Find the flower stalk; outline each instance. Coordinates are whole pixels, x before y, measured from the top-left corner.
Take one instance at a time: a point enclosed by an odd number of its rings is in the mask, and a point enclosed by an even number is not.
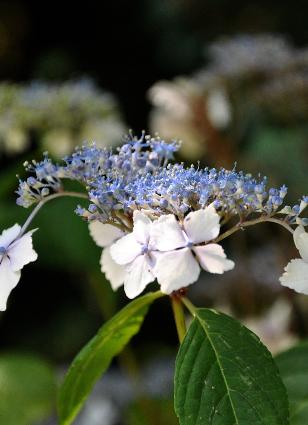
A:
[[[186,333],[186,327],[185,318],[182,301],[181,302],[181,297],[180,297],[176,295],[172,295],[171,297],[171,301],[173,313],[175,321],[179,342],[182,343]]]
[[[193,317],[195,317],[197,308],[193,305],[193,304],[188,298],[184,297],[183,296],[182,301],[185,306],[189,311]]]
[[[44,198],[39,202],[28,217],[21,229],[19,237],[21,237],[25,232],[37,214],[40,210],[47,202],[60,197],[75,197],[79,198],[88,199],[88,198],[87,194],[79,192],[62,191],[62,192],[55,193]]]
[[[293,230],[289,224],[282,220],[271,217],[265,216],[261,216],[261,217],[251,220],[244,222],[240,222],[217,237],[214,241],[216,243],[228,237],[234,233],[246,227],[252,226],[260,223],[271,222],[278,224],[282,226],[291,233],[293,234]]]

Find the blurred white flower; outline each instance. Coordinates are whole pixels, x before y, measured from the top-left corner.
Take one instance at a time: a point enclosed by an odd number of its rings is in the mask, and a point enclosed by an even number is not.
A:
[[[50,154],[58,157],[62,157],[72,151],[74,146],[75,141],[70,131],[66,129],[55,129],[47,132],[42,139],[43,146]]]
[[[99,247],[104,248],[100,259],[101,271],[105,273],[106,277],[110,282],[113,290],[117,290],[121,286],[123,285],[125,276],[125,267],[116,263],[112,258],[110,254],[110,246],[116,241],[124,236],[124,232],[118,228],[112,225],[108,224],[104,224],[98,221],[92,221],[89,225],[89,230],[91,235],[93,239]]]
[[[112,146],[117,145],[121,142],[123,136],[127,131],[127,129],[117,116],[109,116],[102,119],[92,120],[86,123],[81,130],[81,133],[79,137],[79,142],[82,143],[85,141],[95,142],[97,146],[104,147],[108,147]]]
[[[200,244],[208,242],[214,239],[218,236],[220,230],[219,217],[214,207],[210,204],[207,208],[189,213],[185,218],[182,227],[176,219],[174,215],[166,215],[153,222],[151,233],[151,244],[158,252],[154,253],[156,261],[154,268],[154,272],[161,287],[162,292],[169,294],[172,292],[196,282],[201,271],[200,266],[208,272],[221,274],[226,271],[233,269],[234,265],[233,261],[227,259],[222,247],[216,243]]]
[[[279,299],[260,317],[248,318],[244,320],[244,324],[251,330],[259,336],[261,340],[271,352],[273,354],[288,349],[296,343],[298,338],[290,330],[290,325],[292,310],[291,306],[285,299]]]
[[[12,155],[23,151],[29,146],[30,138],[34,137],[38,142],[43,144],[52,155],[61,157],[72,152],[76,144],[81,144],[87,141],[92,141],[96,139],[101,146],[109,146],[113,144],[120,144],[122,136],[126,129],[122,121],[116,99],[110,94],[100,89],[89,80],[81,80],[77,81],[69,81],[59,84],[49,84],[33,81],[29,84],[23,85],[0,83],[0,151],[4,150]]]
[[[161,81],[153,85],[148,92],[148,96],[150,101],[154,107],[151,112],[149,118],[151,131],[159,133],[160,136],[166,139],[177,139],[184,142],[181,147],[181,152],[184,156],[193,160],[199,159],[204,153],[205,145],[205,137],[196,124],[195,119],[195,105],[196,99],[200,99],[201,87],[196,83],[186,78],[178,78],[173,81]]]
[[[6,308],[7,300],[10,293],[20,280],[21,274],[21,269],[27,264],[36,260],[37,258],[37,253],[33,250],[32,241],[32,235],[35,230],[33,230],[19,237],[22,228],[16,223],[15,225],[8,229],[3,231],[0,237],[0,311],[4,311]]]
[[[6,133],[5,135],[4,142],[6,150],[9,154],[14,154],[22,152],[27,148],[29,144],[29,140],[26,133],[21,129],[17,128],[9,128]]]
[[[284,274],[279,279],[282,285],[293,289],[297,292],[302,293],[308,295],[308,233],[306,233],[304,227],[300,225],[295,230],[293,236],[296,248],[298,249],[302,259],[292,259],[287,265],[284,270],[285,270]]]
[[[139,211],[135,211],[133,217],[134,225],[133,232],[124,236],[111,246],[110,251],[113,260],[119,264],[125,266],[126,273],[124,280],[124,289],[128,298],[134,298],[140,294],[150,282],[154,281],[155,277],[152,270],[152,262],[150,240],[150,233],[152,225],[152,222],[146,215]]]
[[[59,129],[49,130],[42,138],[42,142],[43,146],[50,154],[58,157],[62,157],[72,151],[75,143],[74,139],[71,132],[67,129]]]
[[[191,97],[196,94],[197,88],[195,84],[187,79],[179,78],[173,82],[165,81],[161,81],[155,84],[149,89],[148,96],[153,105],[159,108],[173,117],[188,119],[191,115]]]
[[[198,129],[193,121],[184,117],[182,118],[172,116],[160,109],[152,109],[150,116],[150,126],[153,132],[157,132],[161,137],[170,140],[176,139],[182,141],[181,148],[181,153],[185,158],[189,158],[191,160],[197,160],[203,155],[206,148],[206,142],[204,134]]]
[[[231,121],[231,106],[226,93],[222,88],[217,88],[209,91],[208,95],[206,99],[206,107],[209,119],[215,127],[219,129],[223,129],[229,125]]]

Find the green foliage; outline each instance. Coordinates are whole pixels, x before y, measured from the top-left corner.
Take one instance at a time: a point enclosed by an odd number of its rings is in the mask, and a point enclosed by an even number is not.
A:
[[[308,129],[304,126],[299,126],[292,128],[282,128],[270,126],[261,127],[254,129],[251,140],[243,153],[241,158],[237,158],[241,167],[243,165],[252,172],[261,172],[261,174],[268,175],[271,179],[271,183],[275,184],[282,181],[294,191],[289,194],[294,200],[298,198],[298,194],[307,190],[306,178],[307,162],[307,137]],[[256,158],[262,158],[262,162],[256,160]]]
[[[131,405],[125,415],[127,425],[178,425],[178,421],[174,412],[172,399],[139,399]]]
[[[198,309],[177,356],[175,382],[175,409],[181,425],[280,425],[289,423],[288,402],[286,392],[279,375],[278,370],[268,350],[263,346],[258,337],[238,322],[230,317],[208,309]]]
[[[94,384],[106,370],[109,366],[114,356],[120,353],[133,336],[139,331],[150,304],[156,299],[164,295],[159,292],[147,294],[133,301],[116,314],[113,318],[103,325],[94,338],[82,349],[73,362],[66,376],[60,391],[58,402],[58,407],[60,422],[61,425],[68,425],[72,423],[90,392]]]
[[[307,425],[308,419],[308,341],[306,341],[278,355],[275,359],[284,383],[287,389],[290,403],[290,421],[291,425]]]
[[[0,355],[0,420],[1,424],[10,425],[31,425],[44,419],[49,415],[54,404],[56,390],[55,377],[51,368],[43,361],[30,355],[10,353]]]

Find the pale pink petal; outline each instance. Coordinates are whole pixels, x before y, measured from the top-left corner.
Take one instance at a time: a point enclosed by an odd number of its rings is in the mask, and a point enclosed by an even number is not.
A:
[[[308,261],[308,233],[306,233],[304,227],[300,225],[295,230],[293,236],[296,248],[298,249],[301,256],[307,263]]]
[[[157,278],[158,282],[161,286],[161,292],[168,294],[187,286],[197,281],[200,273],[200,268],[196,260],[192,254],[190,248],[185,248],[179,250],[156,254],[156,263],[154,269],[154,273]]]
[[[136,297],[143,292],[143,291],[149,283],[155,280],[155,277],[149,265],[146,255],[139,255],[126,269],[127,273],[125,278],[124,285],[124,289],[127,297],[131,299]]]
[[[279,278],[281,284],[294,290],[297,292],[302,293],[308,295],[308,264],[301,259],[292,259],[285,268],[285,273]]]
[[[11,292],[17,284],[19,282],[21,274],[20,271],[14,272],[11,268],[9,259],[6,257],[4,257],[0,265],[0,311],[6,310],[7,300]]]
[[[146,215],[139,211],[134,211],[133,217],[134,225],[133,231],[135,238],[139,243],[143,245],[147,244],[149,239],[150,229],[152,222]]]
[[[203,269],[211,273],[221,274],[234,268],[234,262],[226,258],[226,254],[221,246],[217,244],[208,244],[203,246],[197,246],[193,248],[194,252],[195,252],[200,264]]]
[[[35,230],[32,230],[24,235],[19,239],[16,240],[13,244],[9,246],[7,253],[8,257],[9,257],[12,270],[15,271],[21,270],[25,265],[31,262],[36,261],[38,256],[36,252],[34,251],[32,241],[32,235]]]
[[[0,236],[0,247],[7,248],[18,236],[21,230],[21,227],[17,224],[16,224],[8,229],[4,230]]]
[[[115,262],[121,265],[127,264],[133,261],[137,256],[141,254],[142,250],[142,245],[137,242],[133,233],[129,233],[131,234],[126,235],[117,241],[112,245],[111,245],[110,249],[111,256]]]
[[[90,222],[89,227],[90,234],[97,245],[103,248],[110,245],[118,239],[124,236],[124,232],[117,227],[110,224],[104,224],[97,220]]]
[[[163,215],[158,219],[154,221],[151,228],[150,239],[150,248],[161,251],[170,251],[175,249],[180,248],[185,246],[187,242],[185,239],[184,235],[179,223],[176,219],[174,215]]]
[[[220,223],[219,225],[220,218],[215,209],[212,205],[211,205],[203,209],[189,213],[184,220],[184,229],[190,241],[196,244],[212,240],[218,236],[220,229]]]

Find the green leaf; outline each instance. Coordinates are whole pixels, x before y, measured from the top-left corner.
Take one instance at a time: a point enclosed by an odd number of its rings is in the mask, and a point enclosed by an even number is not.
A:
[[[7,425],[29,425],[40,422],[48,417],[55,403],[56,390],[55,375],[51,367],[42,360],[30,355],[15,353],[8,353],[0,355],[0,423]]]
[[[173,403],[173,399],[159,399],[155,398],[151,399],[147,398],[139,398],[132,403],[125,412],[125,424],[130,425],[178,425],[178,421],[176,416],[174,412]]]
[[[278,355],[275,359],[279,369],[282,378],[287,390],[290,402],[290,423],[293,425],[307,425],[308,411],[308,341],[306,341]]]
[[[156,299],[164,295],[159,292],[147,294],[133,301],[124,308],[110,320],[102,326],[97,335],[82,349],[73,362],[66,376],[60,391],[58,402],[58,407],[60,422],[61,425],[69,425],[73,421],[93,387],[95,383],[107,369],[114,356],[120,353],[125,346],[135,334],[139,331],[150,304]]]
[[[262,344],[257,336],[231,317],[208,309],[197,309],[195,318],[192,323],[181,346],[176,362],[175,387],[175,409],[181,425],[284,425],[289,424],[288,402],[286,393],[277,368],[268,350]]]

